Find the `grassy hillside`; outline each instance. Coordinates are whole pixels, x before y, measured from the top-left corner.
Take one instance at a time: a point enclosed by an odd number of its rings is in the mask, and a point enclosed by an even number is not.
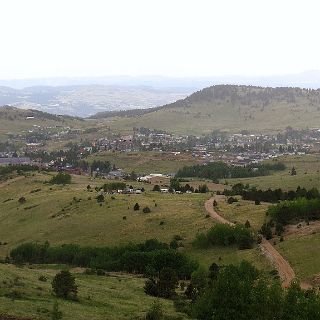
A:
[[[92,181],[87,177],[74,175],[72,184],[67,186],[54,186],[43,183],[49,179],[51,175],[35,174],[15,181],[9,184],[0,185],[0,201],[1,205],[0,218],[0,243],[8,243],[0,246],[0,257],[5,257],[11,249],[21,243],[31,241],[38,241],[43,242],[47,240],[52,244],[75,243],[83,245],[111,246],[131,242],[141,242],[147,239],[156,238],[167,243],[171,241],[174,235],[178,235],[183,238],[184,250],[198,257],[204,256],[203,263],[207,264],[227,255],[227,261],[231,261],[233,256],[242,257],[234,260],[235,263],[245,259],[252,261],[260,268],[264,268],[265,264],[259,262],[260,253],[254,249],[240,252],[234,247],[227,250],[219,248],[207,254],[192,248],[191,243],[198,232],[204,232],[215,224],[206,214],[204,207],[204,201],[211,195],[207,194],[163,194],[150,191],[152,185],[139,183],[133,183],[135,187],[142,186],[146,187],[146,193],[139,195],[107,195],[104,203],[100,206],[95,198],[98,195],[96,191],[90,192],[86,190],[87,185],[100,186],[107,180],[98,180]],[[151,213],[145,214],[141,211],[144,206],[149,206]],[[18,204],[18,199],[22,196],[26,198],[26,203]],[[140,211],[134,211],[133,206],[137,201],[140,206]]]
[[[50,319],[50,313],[56,300],[58,301],[60,311],[62,311],[64,320],[69,320],[73,319],[82,320],[101,320],[108,319],[112,320],[137,319],[141,319],[149,309],[155,298],[146,295],[143,290],[145,279],[141,278],[135,278],[128,275],[104,276],[84,275],[80,269],[71,270],[75,277],[79,290],[78,294],[79,302],[68,301],[56,298],[52,293],[51,282],[54,276],[62,266],[42,266],[43,269],[37,268],[20,268],[10,265],[6,265],[0,264],[0,279],[1,283],[0,294],[0,314],[4,313],[16,316],[29,317],[33,319]],[[183,315],[176,313],[173,306],[173,302],[169,300],[160,299],[167,316],[171,316],[171,319],[184,319]],[[48,280],[45,282],[38,281],[40,276],[45,276]]]
[[[190,243],[198,231],[212,226],[212,221],[205,218],[203,203],[208,196],[202,194],[180,195],[162,194],[155,192],[150,192],[140,195],[124,195],[106,196],[106,202],[100,206],[95,198],[97,195],[97,191],[89,192],[85,189],[88,184],[101,186],[105,181],[101,180],[94,182],[85,177],[74,177],[74,183],[68,186],[54,186],[42,183],[50,177],[39,174],[14,182],[0,189],[0,201],[1,205],[0,222],[1,242],[8,242],[8,245],[0,246],[0,252],[2,256],[8,253],[9,249],[22,242],[29,241],[43,241],[48,240],[52,243],[77,243],[85,245],[114,245],[130,242],[138,242],[152,238],[157,238],[169,243],[174,235],[180,235],[185,239],[185,243]],[[142,208],[148,205],[152,211],[149,215],[142,213]],[[17,200],[22,196],[26,198],[26,203],[20,205]],[[133,210],[133,206],[137,201],[141,208],[138,212]],[[32,190],[42,189],[40,191],[31,193]]]
[[[280,158],[279,161],[283,162],[286,166],[287,170],[279,172],[275,172],[274,174],[267,176],[249,178],[229,179],[225,180],[230,184],[235,184],[240,182],[244,184],[250,184],[251,186],[255,186],[260,189],[266,189],[270,188],[272,189],[281,188],[284,190],[291,190],[296,189],[299,185],[308,189],[310,189],[314,187],[319,188],[320,186],[320,159],[319,155],[304,155],[300,156],[285,156]],[[297,175],[291,177],[290,171],[292,167],[296,167]]]
[[[50,127],[61,126],[74,128],[85,127],[86,125],[84,121],[79,118],[77,118],[66,116],[62,116],[54,115],[47,113],[35,110],[31,110],[19,109],[12,107],[0,107],[0,138],[8,137],[7,134],[20,134],[24,131],[31,129],[33,126]]]
[[[238,132],[244,129],[254,131],[271,131],[283,129],[289,126],[296,128],[302,128],[318,126],[320,118],[320,91],[295,88],[266,88],[247,86],[217,85],[202,90],[193,94],[187,98],[159,108],[127,113],[113,114],[99,114],[99,118],[106,117],[105,122],[113,128],[123,129],[142,126],[152,128],[165,130],[178,133],[207,133],[215,129],[226,130],[232,132]]]

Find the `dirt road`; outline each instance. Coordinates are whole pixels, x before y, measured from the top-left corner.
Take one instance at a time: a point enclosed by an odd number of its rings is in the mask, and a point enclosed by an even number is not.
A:
[[[270,243],[270,242],[263,238],[261,243],[259,246],[261,250],[265,255],[272,263],[277,270],[282,281],[282,286],[286,288],[289,286],[292,281],[295,277],[294,271],[288,262],[283,257]],[[215,199],[218,203],[222,200],[221,196],[219,199],[215,197],[210,199],[205,202],[205,209],[210,215],[213,219],[220,223],[228,224],[234,227],[234,224],[221,216],[214,210],[213,203]]]

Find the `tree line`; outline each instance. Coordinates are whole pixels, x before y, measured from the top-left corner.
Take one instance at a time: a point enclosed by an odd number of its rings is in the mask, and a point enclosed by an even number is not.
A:
[[[291,201],[284,201],[274,206],[270,206],[267,211],[267,214],[272,220],[281,225],[286,225],[293,222],[298,222],[302,220],[306,221],[306,222],[314,220],[320,220],[320,198],[312,199],[301,198]]]
[[[147,275],[160,273],[162,269],[167,268],[173,269],[179,279],[186,279],[190,278],[192,272],[198,267],[198,263],[182,253],[170,248],[168,244],[160,242],[154,239],[150,239],[140,244],[130,244],[114,247],[83,247],[73,244],[68,244],[60,246],[50,246],[48,242],[43,244],[33,243],[24,243],[13,249],[10,253],[10,259],[15,263],[31,263],[44,264],[49,263],[64,264],[95,269],[100,269],[111,272],[127,272]]]
[[[3,176],[5,176],[12,173],[16,171],[19,174],[30,171],[38,171],[39,169],[39,167],[34,165],[20,164],[22,165],[14,165],[0,166],[0,177]]]
[[[296,190],[284,191],[280,188],[272,190],[270,188],[266,190],[257,189],[256,187],[252,187],[246,186],[241,183],[233,185],[231,190],[224,190],[223,194],[227,196],[241,195],[243,200],[249,200],[253,201],[262,202],[276,203],[280,201],[288,200],[291,201],[300,198],[312,199],[316,199],[320,198],[320,194],[318,188],[313,188],[309,190],[302,188],[299,185]]]
[[[251,164],[245,167],[241,167],[231,166],[223,162],[214,162],[203,165],[186,166],[179,170],[176,175],[178,177],[195,177],[199,178],[210,179],[216,182],[220,179],[233,178],[241,178],[261,176],[269,175],[273,171],[280,171],[285,170],[285,165],[281,162],[258,164]]]

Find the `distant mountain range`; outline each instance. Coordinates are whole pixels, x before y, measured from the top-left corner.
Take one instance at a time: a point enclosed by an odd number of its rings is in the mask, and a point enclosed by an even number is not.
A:
[[[28,87],[48,86],[53,87],[80,86],[102,85],[103,86],[130,87],[150,87],[155,89],[164,88],[189,88],[195,90],[218,84],[228,84],[249,85],[269,87],[292,87],[311,88],[315,89],[320,88],[320,71],[315,70],[313,71],[308,71],[297,74],[262,76],[245,76],[237,75],[221,76],[199,77],[186,77],[150,76],[125,76],[85,77],[71,77],[49,78],[27,79],[0,80],[0,86],[5,86],[17,89],[22,89]]]
[[[139,108],[140,109],[160,106],[177,100],[185,97],[193,92],[195,88],[156,88],[141,86],[116,86],[94,85],[74,85],[72,86],[59,86],[55,87],[49,86],[39,86],[27,87],[23,89],[15,89],[8,87],[0,87],[0,105],[9,105],[21,108],[35,109],[55,114],[63,114],[75,116],[86,117],[101,111],[127,110]]]
[[[310,71],[299,74],[275,76],[255,77],[233,76],[199,77],[186,77],[142,76],[138,77],[122,76],[98,77],[70,78],[56,78],[9,80],[0,80],[0,105],[10,105],[22,108],[35,109],[51,113],[85,117],[91,116],[97,113],[109,111],[116,112],[126,110],[151,108],[168,104],[184,98],[197,90],[214,85],[225,84],[250,85],[268,87],[287,87],[320,88],[320,71]]]

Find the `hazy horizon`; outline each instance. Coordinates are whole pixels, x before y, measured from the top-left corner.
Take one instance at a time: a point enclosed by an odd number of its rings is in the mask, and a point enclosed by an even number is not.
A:
[[[235,0],[219,1],[166,0],[158,1],[136,0],[138,1],[120,0],[115,1],[85,0],[52,1],[48,0],[13,0],[0,2],[1,17],[0,24],[2,48],[0,55],[0,79],[26,79],[68,77],[72,78],[87,77],[160,75],[167,77],[223,77],[237,75],[244,77],[261,77],[297,74],[310,70],[320,70],[320,46],[317,40],[319,2],[312,0],[304,1],[303,6],[297,1],[259,1],[247,0],[239,2]]]

